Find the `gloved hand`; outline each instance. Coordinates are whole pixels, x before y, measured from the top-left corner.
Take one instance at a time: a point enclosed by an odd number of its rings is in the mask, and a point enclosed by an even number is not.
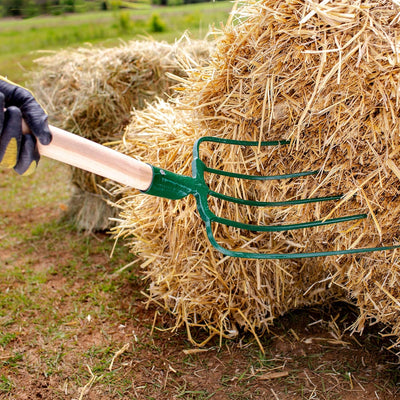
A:
[[[44,145],[49,144],[52,138],[47,121],[47,115],[35,99],[31,92],[9,81],[5,78],[0,76],[0,165],[9,168],[13,168],[19,175],[29,175],[35,170],[40,158],[36,144],[36,137]],[[30,129],[31,134],[23,134],[22,131],[22,117]]]

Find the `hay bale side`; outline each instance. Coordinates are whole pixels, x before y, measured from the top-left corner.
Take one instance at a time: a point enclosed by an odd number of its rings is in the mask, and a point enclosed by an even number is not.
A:
[[[143,260],[144,275],[150,282],[150,299],[163,306],[176,316],[176,328],[186,324],[189,334],[192,328],[202,327],[210,331],[210,336],[235,337],[241,328],[253,331],[266,329],[276,317],[285,313],[289,310],[305,306],[319,304],[335,298],[345,298],[341,288],[331,283],[327,277],[331,272],[312,259],[302,262],[294,260],[288,262],[243,260],[224,257],[211,246],[207,238],[204,226],[198,215],[193,197],[176,202],[137,193],[130,188],[121,188],[117,193],[122,196],[117,206],[121,209],[118,226],[112,229],[116,237],[124,237],[134,254],[138,254]],[[205,132],[196,130],[191,117],[191,110],[183,109],[161,100],[142,110],[136,110],[120,144],[116,149],[141,160],[184,175],[191,175],[192,148],[194,140]]]
[[[189,68],[200,65],[208,58],[212,44],[205,41],[190,41],[186,36],[172,45],[164,42],[146,41],[132,41],[110,48],[86,46],[81,48],[58,51],[35,60],[39,67],[32,77],[32,86],[36,96],[46,109],[53,124],[62,128],[103,144],[120,139],[124,127],[128,124],[132,107],[142,108],[157,96],[165,98],[173,95],[172,85],[176,83],[169,75],[186,76]],[[110,196],[98,187],[103,184],[101,178],[87,172],[72,168],[72,183],[75,189],[68,208],[68,214],[82,230],[102,230],[109,227],[112,222],[106,223],[104,215],[115,217],[115,210],[106,203]],[[99,206],[104,212],[93,212]],[[103,198],[105,203],[98,202]]]
[[[398,6],[392,1],[335,1],[325,5],[299,0],[261,0],[238,8],[235,18],[240,23],[227,26],[208,67],[199,69],[187,80],[186,91],[180,99],[180,108],[158,113],[153,109],[135,114],[121,150],[130,154],[130,140],[137,146],[137,127],[150,133],[154,127],[162,126],[163,134],[153,136],[142,143],[144,160],[190,175],[189,161],[193,139],[207,135],[246,140],[291,139],[292,146],[252,151],[215,146],[205,151],[204,157],[211,167],[257,174],[278,174],[319,169],[318,175],[263,184],[237,183],[225,178],[212,177],[209,184],[226,194],[268,201],[341,194],[342,201],[310,204],[303,206],[269,208],[268,213],[215,203],[215,210],[227,217],[266,225],[322,219],[365,212],[369,218],[329,226],[285,232],[256,234],[244,233],[231,228],[215,227],[216,235],[227,247],[262,252],[321,251],[399,243],[400,197],[399,185],[400,103],[399,92],[400,62],[396,44],[400,31]],[[393,334],[399,339],[400,272],[398,251],[377,252],[362,256],[357,255],[286,261],[259,261],[227,259],[209,246],[191,201],[174,202],[137,196],[127,191],[117,235],[132,235],[132,247],[141,254],[147,276],[151,279],[150,298],[175,313],[177,325],[208,327],[210,335],[234,336],[240,327],[255,332],[257,328],[266,330],[274,317],[294,308],[338,298],[346,298],[360,306],[360,317],[354,328],[361,331],[368,322],[381,322],[389,326]],[[164,122],[166,114],[175,121],[187,121],[184,127]],[[190,114],[177,117],[184,110]]]

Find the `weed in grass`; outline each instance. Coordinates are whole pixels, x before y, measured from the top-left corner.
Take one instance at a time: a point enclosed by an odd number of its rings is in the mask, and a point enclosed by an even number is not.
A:
[[[13,389],[15,386],[14,382],[10,379],[7,377],[3,375],[1,375],[0,378],[0,392],[6,393],[10,393]]]
[[[206,400],[212,398],[215,394],[216,393],[211,393],[211,395],[208,391],[204,390],[195,391],[187,390],[182,391],[177,397],[178,398],[183,398],[186,400]]]
[[[124,33],[128,33],[132,30],[133,26],[133,22],[132,22],[130,17],[130,13],[126,11],[121,11],[118,13],[117,20],[117,27],[120,31]]]
[[[4,360],[2,360],[1,364],[2,366],[6,366],[10,368],[17,368],[19,365],[23,360],[23,354],[18,352],[17,352],[12,356],[11,356]]]
[[[271,369],[276,367],[277,365],[277,358],[275,357],[271,354],[267,352],[263,353],[262,352],[258,352],[253,365],[254,369],[258,370],[259,369]]]
[[[46,377],[48,377],[57,373],[60,371],[62,360],[65,354],[61,351],[57,351],[54,353],[49,353],[43,354],[41,358],[46,366],[46,368],[43,372]]]
[[[163,20],[159,14],[153,14],[150,18],[148,24],[150,33],[158,33],[165,32],[167,29],[167,25],[164,20]]]
[[[14,333],[5,333],[0,335],[0,346],[4,348],[3,349],[10,343],[16,339],[17,335]]]

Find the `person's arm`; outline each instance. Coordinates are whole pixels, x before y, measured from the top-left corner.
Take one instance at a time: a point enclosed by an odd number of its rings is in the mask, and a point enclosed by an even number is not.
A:
[[[36,144],[37,139],[44,145],[49,144],[52,138],[47,121],[47,115],[39,104],[35,99],[31,92],[0,76],[0,165],[9,168],[13,168],[19,175],[29,175],[36,169],[40,156]],[[22,119],[24,119],[31,132],[30,134],[22,134]]]

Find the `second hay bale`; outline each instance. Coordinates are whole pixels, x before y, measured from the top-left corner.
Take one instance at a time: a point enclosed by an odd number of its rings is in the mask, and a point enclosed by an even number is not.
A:
[[[185,37],[173,44],[153,41],[132,41],[110,48],[89,46],[59,51],[35,60],[40,67],[32,78],[33,88],[38,99],[45,107],[55,125],[95,141],[102,144],[120,139],[124,127],[128,124],[132,108],[142,108],[156,97],[166,98],[173,95],[171,87],[175,82],[168,75],[187,76],[186,69],[202,64],[208,58],[212,43],[204,41],[192,41]],[[115,216],[115,210],[105,202],[112,195],[102,191],[98,186],[103,183],[101,178],[87,172],[73,168],[72,179],[74,192],[70,202],[69,213],[79,228],[90,231],[107,229],[110,225],[110,218]]]

